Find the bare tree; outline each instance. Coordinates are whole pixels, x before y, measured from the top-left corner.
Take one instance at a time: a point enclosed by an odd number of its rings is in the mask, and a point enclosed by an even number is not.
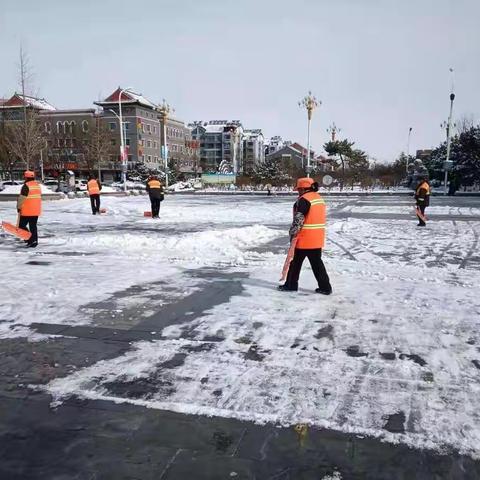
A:
[[[85,162],[89,171],[92,173],[96,166],[98,172],[98,177],[100,178],[102,164],[104,164],[107,157],[112,153],[112,149],[110,133],[105,124],[102,122],[101,117],[97,115],[95,118],[93,126],[89,129],[88,134],[84,141],[83,148]]]
[[[9,121],[6,127],[6,145],[10,155],[14,156],[28,169],[32,168],[33,163],[39,156],[40,150],[44,145],[44,133],[39,116],[38,109],[31,105],[26,101],[26,90],[32,78],[32,74],[28,58],[22,47],[20,47],[19,74],[19,83],[22,91],[23,109],[23,118],[20,120],[15,120]]]
[[[21,122],[10,122],[6,127],[6,143],[9,153],[17,158],[29,170],[39,157],[40,151],[44,146],[45,142],[44,135],[38,112],[29,107],[24,115],[25,119]]]
[[[464,114],[456,121],[457,131],[459,134],[464,133],[470,130],[475,126],[475,122],[473,114]]]

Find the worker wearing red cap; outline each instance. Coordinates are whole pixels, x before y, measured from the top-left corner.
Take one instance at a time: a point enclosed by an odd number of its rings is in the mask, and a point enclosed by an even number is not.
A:
[[[24,173],[25,182],[22,187],[17,202],[17,210],[19,214],[19,228],[26,230],[31,231],[31,237],[27,242],[27,246],[35,248],[38,244],[37,224],[38,218],[41,214],[41,188],[39,183],[35,181],[35,172],[27,170]]]
[[[318,193],[318,183],[309,178],[299,178],[296,185],[299,196],[294,206],[294,216],[292,225],[289,232],[291,241],[296,240],[295,253],[289,269],[285,284],[278,287],[282,291],[297,291],[300,272],[304,259],[308,258],[318,285],[316,293],[327,295],[333,293],[329,278],[321,257],[325,241],[326,215],[326,206],[324,201]]]

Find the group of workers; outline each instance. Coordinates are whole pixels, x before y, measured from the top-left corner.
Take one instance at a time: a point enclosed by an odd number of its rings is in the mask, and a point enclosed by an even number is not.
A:
[[[332,287],[322,259],[322,253],[325,243],[326,219],[326,204],[318,192],[319,186],[312,178],[299,178],[296,184],[298,196],[293,209],[293,221],[289,231],[290,243],[295,242],[295,250],[288,271],[285,283],[277,288],[281,291],[297,291],[300,273],[304,259],[308,258],[314,275],[318,284],[317,293],[327,295],[332,294]],[[26,241],[28,247],[36,247],[38,243],[37,222],[41,212],[41,186],[35,179],[35,173],[29,170],[24,172],[24,181],[17,203],[17,209],[19,216],[18,228],[28,230],[31,234],[30,239]],[[416,189],[415,194],[417,216],[419,220],[418,226],[426,226],[425,209],[429,204],[430,190],[427,177],[421,179]],[[164,197],[163,187],[157,176],[151,175],[146,183],[146,189],[149,195],[151,204],[151,214],[154,219],[159,217],[160,204]],[[100,194],[102,187],[100,181],[92,174],[88,179],[87,187],[93,215],[100,213]]]

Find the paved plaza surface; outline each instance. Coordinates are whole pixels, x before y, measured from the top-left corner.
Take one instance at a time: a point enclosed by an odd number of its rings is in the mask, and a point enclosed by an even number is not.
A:
[[[277,292],[276,287],[287,247],[293,197],[205,196],[167,196],[158,221],[142,217],[148,206],[146,197],[104,198],[105,216],[91,216],[88,198],[47,202],[39,224],[40,244],[36,250],[27,249],[13,238],[0,234],[0,258],[3,276],[0,298],[0,479],[153,479],[480,479],[480,295],[480,197],[433,197],[427,213],[430,221],[425,229],[417,228],[411,196],[327,196],[329,215],[324,261],[335,291],[328,297],[316,295],[312,270],[305,264],[297,293]],[[15,218],[14,202],[1,202],[1,219]]]

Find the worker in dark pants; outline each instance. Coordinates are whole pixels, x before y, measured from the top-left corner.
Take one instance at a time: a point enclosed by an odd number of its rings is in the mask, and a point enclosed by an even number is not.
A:
[[[100,181],[96,177],[95,175],[90,175],[87,184],[87,189],[91,204],[92,214],[100,213],[100,192],[102,188]]]
[[[151,208],[152,218],[159,218],[160,204],[164,197],[163,188],[157,176],[152,174],[146,182],[146,189],[149,195],[150,200],[151,204]]]
[[[329,295],[333,292],[329,278],[321,257],[325,241],[326,217],[326,208],[324,200],[318,193],[318,183],[309,178],[299,178],[296,185],[299,195],[294,207],[294,218],[289,233],[291,242],[296,242],[294,255],[290,264],[285,284],[278,287],[282,291],[297,291],[300,272],[304,259],[308,258],[319,287],[314,291],[320,294]]]
[[[421,177],[418,185],[416,189],[414,197],[416,201],[416,210],[417,214],[418,222],[417,226],[421,227],[425,227],[426,225],[425,209],[429,206],[430,192],[430,186],[426,177]]]
[[[19,214],[19,228],[26,230],[28,230],[31,234],[30,240],[26,240],[27,247],[35,248],[38,244],[38,237],[37,226],[38,218],[41,214],[41,185],[35,181],[35,175],[33,171],[25,171],[24,174],[25,181],[17,201],[17,210]]]

